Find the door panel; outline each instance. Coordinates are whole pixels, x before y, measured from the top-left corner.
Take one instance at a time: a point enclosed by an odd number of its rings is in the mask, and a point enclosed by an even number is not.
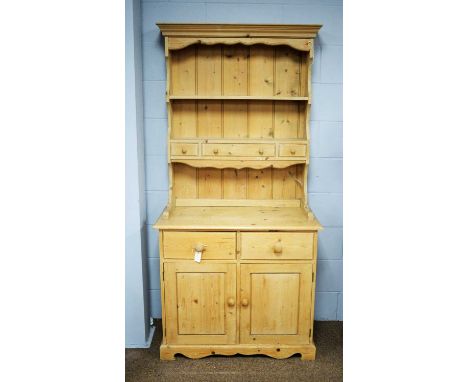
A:
[[[251,334],[272,335],[297,334],[298,330],[298,323],[299,301],[298,302],[300,276],[298,273],[276,274],[259,274],[253,273],[251,277]]]
[[[236,330],[236,264],[200,264],[188,263],[164,263],[166,318],[166,336],[169,343],[176,344],[235,344]]]
[[[297,343],[304,344],[309,343],[309,332],[311,327],[312,275],[312,263],[302,264],[286,264],[241,264],[241,281],[240,342],[259,344],[264,343],[293,344]]]
[[[225,273],[178,273],[176,277],[177,283],[177,293],[178,301],[177,305],[178,321],[178,334],[185,334],[196,335],[205,334],[224,334],[225,330],[223,310],[218,307],[223,305],[225,288]]]

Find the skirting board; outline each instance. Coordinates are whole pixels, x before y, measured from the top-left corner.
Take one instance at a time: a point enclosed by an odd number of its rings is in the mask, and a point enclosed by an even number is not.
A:
[[[128,348],[150,348],[153,338],[155,330],[155,326],[150,326],[150,331],[146,342],[142,344],[126,344],[125,347]]]

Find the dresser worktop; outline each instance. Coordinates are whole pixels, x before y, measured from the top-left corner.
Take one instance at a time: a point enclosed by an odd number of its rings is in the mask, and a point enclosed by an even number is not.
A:
[[[315,217],[311,219],[303,208],[297,207],[175,207],[168,217],[161,216],[154,225],[154,228],[167,230],[168,229],[190,229],[213,230],[250,230],[254,231],[269,230],[288,230],[293,231],[316,230],[321,230],[322,227],[320,223]]]

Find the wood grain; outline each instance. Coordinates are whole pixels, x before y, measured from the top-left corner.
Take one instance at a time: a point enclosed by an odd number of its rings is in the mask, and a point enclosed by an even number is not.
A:
[[[260,344],[306,344],[310,342],[309,338],[311,301],[310,294],[312,286],[312,263],[299,264],[283,263],[281,264],[241,264],[241,300],[247,300],[247,305],[241,305],[240,342],[244,344],[253,343]],[[297,320],[291,323],[292,318]]]

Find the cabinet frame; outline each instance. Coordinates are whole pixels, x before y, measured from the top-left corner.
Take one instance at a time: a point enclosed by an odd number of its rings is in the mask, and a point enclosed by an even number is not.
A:
[[[160,359],[173,360],[176,354],[199,358],[215,354],[264,354],[274,358],[286,358],[299,352],[304,360],[315,359],[316,348],[313,342],[313,324],[317,254],[317,232],[323,228],[308,206],[307,180],[310,145],[311,69],[314,56],[314,41],[322,25],[157,23],[164,38],[166,65],[166,104],[168,115],[167,159],[169,170],[168,204],[153,227],[159,231],[163,339],[160,349]],[[191,245],[199,249],[208,243],[209,247],[199,263],[194,262]],[[242,248],[242,234],[249,232],[249,247]],[[270,238],[282,237],[283,252]],[[254,299],[254,307],[245,305],[243,298]],[[280,288],[278,301],[274,297],[276,284]],[[288,307],[288,296],[298,300]],[[264,298],[261,285],[267,285]],[[231,234],[235,242],[226,239]]]

